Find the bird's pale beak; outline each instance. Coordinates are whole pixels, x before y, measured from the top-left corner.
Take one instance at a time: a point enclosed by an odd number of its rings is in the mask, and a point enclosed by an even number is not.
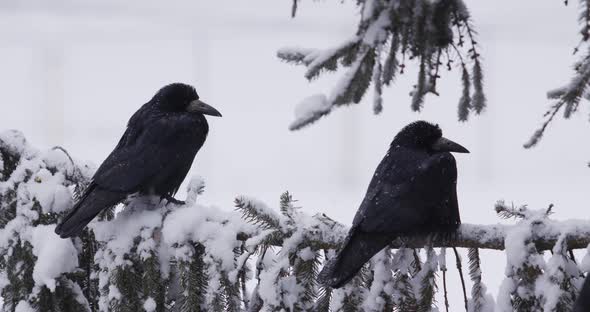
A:
[[[211,106],[199,100],[193,100],[188,106],[186,110],[189,112],[196,112],[204,114],[213,116],[222,117],[222,114],[217,110]]]
[[[432,145],[432,149],[435,151],[446,152],[469,153],[469,151],[464,147],[459,144],[452,141],[446,138],[442,137],[441,137]]]

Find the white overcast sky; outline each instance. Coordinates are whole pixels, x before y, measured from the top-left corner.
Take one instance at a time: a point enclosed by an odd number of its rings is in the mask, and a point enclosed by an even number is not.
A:
[[[203,201],[230,210],[234,196],[245,193],[275,205],[281,192],[290,190],[307,213],[323,212],[349,225],[375,168],[396,132],[404,125],[419,118],[439,123],[446,136],[466,146],[472,154],[458,155],[460,204],[463,222],[488,224],[499,222],[492,209],[498,198],[539,209],[555,203],[555,218],[588,218],[588,197],[590,149],[587,101],[570,121],[557,118],[538,147],[526,151],[521,146],[538,126],[549,102],[545,97],[546,92],[567,82],[571,76],[572,50],[579,40],[576,1],[566,8],[561,0],[493,1],[467,1],[477,28],[483,55],[488,106],[484,114],[464,123],[456,122],[456,104],[460,95],[458,72],[445,73],[439,87],[441,97],[427,96],[423,113],[411,113],[408,93],[417,78],[412,68],[384,93],[384,112],[374,117],[371,107],[372,93],[365,97],[360,105],[340,109],[312,126],[296,133],[286,129],[293,117],[293,106],[308,95],[329,91],[341,73],[331,74],[310,84],[303,77],[303,69],[280,62],[275,55],[278,48],[285,46],[328,48],[353,35],[359,18],[354,1],[301,1],[297,18],[290,19],[291,0],[175,1],[168,2],[128,1],[124,6],[116,1],[61,1],[38,1],[3,2],[0,6],[0,106],[0,129],[20,128],[35,146],[46,148],[61,144],[75,157],[99,164],[115,146],[130,115],[163,85],[177,80],[195,85],[202,99],[219,109],[225,117],[210,120],[210,134],[190,173],[202,175],[208,183]],[[502,253],[484,252],[484,278],[495,297],[504,269]],[[461,304],[458,292],[452,301]]]

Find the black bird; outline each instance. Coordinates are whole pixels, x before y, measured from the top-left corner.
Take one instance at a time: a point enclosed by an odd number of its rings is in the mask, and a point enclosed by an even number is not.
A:
[[[369,185],[365,196],[354,218],[352,226],[341,248],[335,257],[329,260],[317,277],[320,283],[337,289],[350,281],[366,262],[399,236],[435,233],[452,233],[458,228],[460,221],[456,191],[457,170],[455,160],[449,152],[469,153],[464,147],[443,137],[440,127],[424,121],[416,121],[406,126],[395,136],[386,155],[377,168]]]
[[[150,101],[143,105],[130,119],[125,132],[116,147],[98,169],[84,193],[70,212],[56,228],[55,232],[63,238],[78,236],[89,222],[104,209],[114,206],[133,193],[157,195],[172,202],[179,203],[173,197],[184,179],[192,164],[194,157],[204,143],[208,133],[208,124],[204,115],[222,116],[217,110],[202,101],[193,87],[182,83],[175,83],[166,86],[159,90]]]

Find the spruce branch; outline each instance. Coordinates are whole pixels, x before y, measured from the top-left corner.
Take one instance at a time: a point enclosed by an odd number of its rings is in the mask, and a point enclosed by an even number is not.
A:
[[[471,291],[471,295],[472,311],[481,311],[486,299],[484,298],[485,293],[482,284],[481,268],[480,266],[481,262],[479,254],[479,250],[476,248],[469,248],[468,253],[469,263],[468,261],[469,269],[469,274],[470,278],[473,283]]]
[[[394,291],[392,300],[396,311],[417,311],[417,305],[416,296],[414,293],[414,289],[411,283],[411,273],[413,270],[412,264],[414,257],[414,252],[410,249],[402,247],[395,253],[393,263],[395,268],[393,286]]]
[[[469,111],[471,107],[471,103],[472,101],[470,93],[471,84],[470,79],[469,73],[464,66],[462,69],[462,78],[463,88],[462,95],[459,101],[458,110],[458,119],[461,121],[467,121],[469,115]]]
[[[234,203],[237,210],[242,213],[244,219],[247,221],[266,229],[276,229],[280,228],[281,224],[279,216],[271,210],[267,208],[264,204],[247,198],[242,196],[235,198]]]
[[[590,37],[590,1],[584,0],[580,0],[580,4],[581,8],[579,17],[579,21],[581,28],[579,32],[581,36],[580,42],[574,49],[574,55],[578,52],[582,46],[585,46],[586,52],[574,65],[574,71],[573,76],[568,84],[555,90],[548,91],[547,98],[555,101],[544,115],[544,120],[528,141],[524,143],[524,148],[530,148],[539,143],[547,127],[553,120],[558,111],[563,108],[563,117],[568,120],[574,113],[578,111],[579,105],[582,98],[588,98],[588,88],[590,84],[590,45],[589,41]]]
[[[329,312],[330,310],[330,303],[332,295],[333,290],[329,287],[320,287],[318,293],[317,299],[314,304],[313,309],[313,311],[322,312]]]
[[[472,76],[474,89],[473,106],[476,113],[480,113],[485,105],[485,96],[483,92],[483,72],[475,38],[476,33],[471,22],[471,18],[463,1],[459,0],[441,1],[413,0],[391,1],[377,1],[363,0],[357,2],[361,15],[357,30],[352,38],[333,48],[322,50],[315,49],[285,48],[278,51],[278,57],[287,62],[308,67],[305,76],[310,81],[325,72],[338,70],[339,65],[349,68],[326,100],[312,108],[310,113],[302,115],[297,114],[304,102],[296,107],[296,119],[290,126],[290,130],[298,130],[329,114],[336,107],[360,102],[372,80],[374,87],[373,111],[378,114],[382,109],[382,85],[391,86],[397,71],[404,72],[406,57],[418,64],[419,69],[417,81],[411,93],[411,110],[418,111],[422,108],[425,94],[432,93],[437,95],[436,84],[439,77],[440,60],[443,54],[448,56],[450,50],[455,50],[460,58],[468,58],[474,64]],[[464,44],[464,36],[468,36],[471,46],[467,48]],[[382,49],[386,45],[390,49]],[[456,44],[454,37],[458,37]]]
[[[420,289],[420,294],[419,299],[417,305],[418,309],[416,310],[419,312],[427,312],[432,310],[432,307],[435,302],[435,293],[437,292],[436,277],[436,271],[438,266],[436,253],[432,247],[428,246],[425,248],[426,254],[426,260],[422,267],[422,271],[418,274]]]

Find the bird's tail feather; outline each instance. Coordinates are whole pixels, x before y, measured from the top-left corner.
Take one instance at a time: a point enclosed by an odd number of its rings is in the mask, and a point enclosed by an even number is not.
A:
[[[125,194],[122,193],[109,191],[92,184],[88,188],[82,197],[75,205],[70,212],[55,229],[55,233],[59,235],[62,238],[66,238],[80,235],[85,226],[103,210],[115,205],[125,198]]]
[[[318,280],[321,284],[329,286],[333,288],[339,288],[351,280],[369,260],[391,242],[393,239],[391,235],[387,235],[364,233],[353,233],[345,242],[343,247],[336,256],[328,261],[318,276]]]

